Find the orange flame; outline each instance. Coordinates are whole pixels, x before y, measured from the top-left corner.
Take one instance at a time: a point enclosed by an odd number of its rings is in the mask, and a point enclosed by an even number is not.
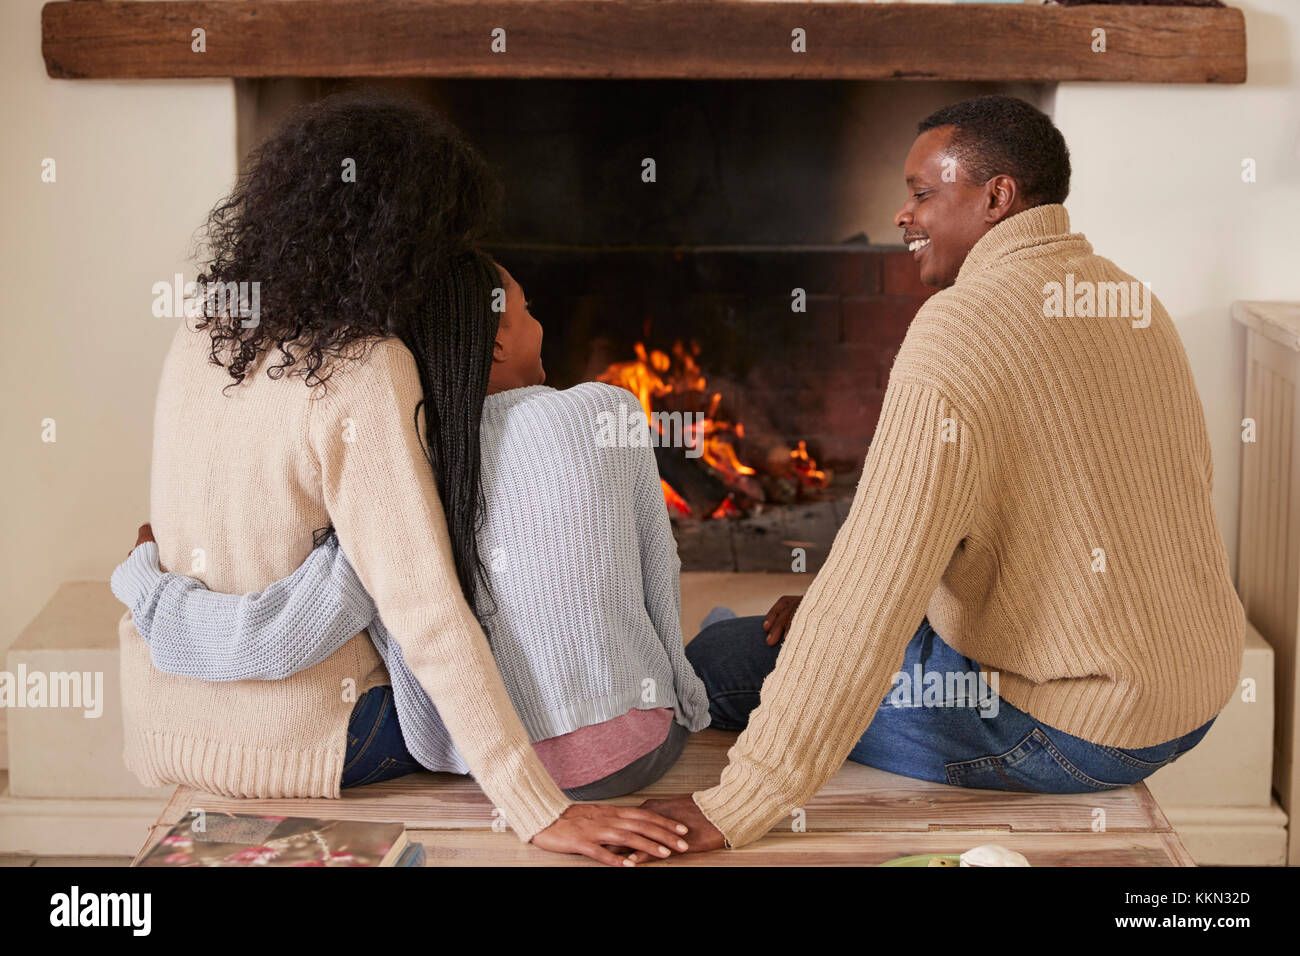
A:
[[[816,461],[808,454],[805,440],[799,440],[797,448],[790,452],[791,461],[796,474],[803,482],[824,489],[829,483],[828,477],[824,471],[818,469]]]
[[[647,422],[654,423],[653,413],[656,400],[670,394],[703,393],[708,384],[696,360],[700,350],[698,343],[692,341],[688,346],[678,339],[672,347],[671,355],[659,350],[648,351],[644,343],[635,343],[635,359],[610,364],[598,377],[599,381],[625,388],[635,396],[643,409]],[[685,437],[692,447],[700,448],[702,460],[728,484],[734,486],[743,478],[757,474],[756,469],[740,461],[731,437],[744,438],[743,422],[726,422],[718,416],[722,393],[714,393],[702,419],[688,418],[689,433]],[[791,467],[802,483],[825,488],[829,480],[808,453],[805,442],[800,440],[798,449],[790,452]],[[693,514],[690,506],[668,482],[660,479],[669,510],[684,515]],[[742,510],[729,495],[711,514],[711,518],[741,516]]]
[[[738,517],[743,516],[744,512],[738,507],[735,504],[729,495],[711,514],[710,518],[721,518]]]
[[[673,392],[673,388],[661,375],[669,369],[670,361],[666,354],[657,350],[648,356],[644,343],[639,342],[635,344],[636,359],[612,364],[597,377],[599,381],[623,387],[634,394],[643,408],[647,422],[651,421],[652,399]]]
[[[661,478],[661,484],[666,503],[671,511],[675,511],[680,514],[685,515],[690,515],[692,511],[689,505],[672,487],[667,481]]]

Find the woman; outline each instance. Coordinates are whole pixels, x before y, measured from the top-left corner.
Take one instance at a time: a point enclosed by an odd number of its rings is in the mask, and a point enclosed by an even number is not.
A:
[[[549,773],[572,799],[605,799],[639,790],[659,779],[680,755],[688,733],[709,725],[708,695],[683,654],[678,577],[680,569],[651,446],[599,442],[599,422],[626,420],[636,406],[630,392],[593,382],[562,392],[543,387],[540,326],[528,310],[523,291],[506,270],[497,266],[505,301],[500,318],[466,311],[448,324],[467,345],[442,356],[450,365],[439,376],[452,381],[459,366],[482,368],[481,355],[491,355],[485,387],[480,443],[457,467],[480,472],[484,498],[476,551],[492,556],[482,571],[477,604],[490,605],[483,623],[511,699]],[[114,591],[128,606],[159,670],[208,680],[281,679],[330,655],[362,628],[368,628],[393,680],[393,693],[370,704],[381,730],[356,736],[371,743],[344,767],[343,787],[384,780],[419,769],[467,773],[431,701],[416,681],[333,535],[292,575],[255,594],[239,596],[209,592],[194,578],[160,572],[156,546],[138,547],[113,576]],[[486,324],[492,339],[468,333],[474,323]],[[396,713],[390,736],[383,732],[385,713]]]
[[[445,358],[465,346],[456,331],[485,335],[482,323],[464,323],[464,314],[483,315],[499,278],[475,245],[490,222],[498,192],[481,159],[454,129],[427,107],[353,94],[298,110],[252,156],[234,191],[209,217],[207,263],[199,284],[259,282],[260,313],[249,316],[204,297],[201,318],[178,329],[161,374],[155,422],[151,517],[164,565],[186,569],[217,590],[257,591],[297,568],[312,550],[315,531],[331,527],[414,678],[433,701],[464,762],[520,837],[548,850],[582,853],[612,865],[628,863],[605,847],[641,848],[657,856],[685,848],[678,823],[645,811],[571,804],[548,775],[514,710],[466,593],[476,599],[474,526],[479,519],[477,473],[460,466],[479,438],[475,389],[457,381],[486,377],[487,368],[452,370]],[[128,613],[120,625],[126,764],[146,784],[184,783],[210,791],[246,797],[338,797],[350,738],[374,712],[389,677],[365,632],[282,680],[203,681],[158,670]]]

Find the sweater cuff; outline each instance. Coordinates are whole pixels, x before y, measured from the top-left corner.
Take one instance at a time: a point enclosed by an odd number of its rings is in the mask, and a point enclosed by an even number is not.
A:
[[[536,788],[526,788],[522,781],[511,796],[515,808],[507,821],[522,842],[529,843],[534,835],[550,826],[574,802],[565,797],[551,779],[547,777],[548,787],[544,785]]]
[[[706,809],[702,799],[708,791],[702,791],[692,794],[692,798],[697,808],[710,824],[722,834],[724,841],[724,845],[726,849],[734,849],[735,846],[731,838],[715,818],[711,810]]]
[[[120,602],[133,610],[153,592],[162,576],[157,542],[144,542],[135,548],[126,559],[114,569],[110,581],[111,590]]]
[[[765,785],[763,775],[753,774],[740,762],[733,759],[721,782],[713,788],[693,794],[694,801],[704,815],[723,835],[728,848],[737,848],[753,842],[764,836],[781,817],[794,809],[794,803],[781,793],[773,793]]]

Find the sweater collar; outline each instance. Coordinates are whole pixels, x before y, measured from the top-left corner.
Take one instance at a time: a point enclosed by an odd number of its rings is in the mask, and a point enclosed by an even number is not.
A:
[[[536,385],[511,389],[487,395],[484,401],[484,412],[503,411],[519,403],[536,394],[554,391],[551,387],[544,385]]]
[[[1068,213],[1063,204],[1044,204],[1024,210],[996,224],[974,244],[959,270],[957,278],[958,282],[1021,250],[1069,239],[1085,240],[1083,234],[1071,234]]]

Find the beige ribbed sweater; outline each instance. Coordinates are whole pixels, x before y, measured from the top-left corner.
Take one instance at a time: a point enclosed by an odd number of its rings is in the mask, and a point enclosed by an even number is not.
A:
[[[1184,351],[1170,317],[1152,296],[1150,325],[1134,328],[1134,318],[1044,318],[1047,283],[1134,281],[1071,230],[1063,205],[1031,208],[996,225],[973,246],[953,286],[933,296],[918,311],[893,366],[881,415],[849,516],[798,611],[747,730],[739,736],[718,786],[695,794],[696,803],[734,847],[753,841],[811,797],[840,766],[890,688],[906,645],[926,613],[938,634],[960,653],[999,673],[1001,697],[1051,726],[1100,744],[1137,749],[1167,741],[1197,728],[1222,710],[1239,676],[1245,616],[1232,584],[1211,501],[1211,453],[1203,413]]]
[[[324,389],[308,390],[300,377],[271,380],[260,367],[224,395],[230,376],[208,361],[209,336],[181,326],[164,364],[156,407],[150,516],[165,568],[196,576],[212,589],[234,593],[256,591],[296,570],[312,549],[313,531],[333,523],[341,544],[411,669],[433,700],[478,783],[523,841],[549,824],[569,805],[537,757],[511,703],[483,633],[460,592],[435,481],[418,444],[412,416],[422,393],[413,357],[395,338],[376,343],[366,359],[339,366]],[[185,783],[211,792],[246,797],[339,797],[348,719],[356,697],[388,676],[364,631],[319,665],[279,681],[207,682],[165,674],[152,667],[148,647],[126,614],[120,628],[126,765],[146,784]]]

